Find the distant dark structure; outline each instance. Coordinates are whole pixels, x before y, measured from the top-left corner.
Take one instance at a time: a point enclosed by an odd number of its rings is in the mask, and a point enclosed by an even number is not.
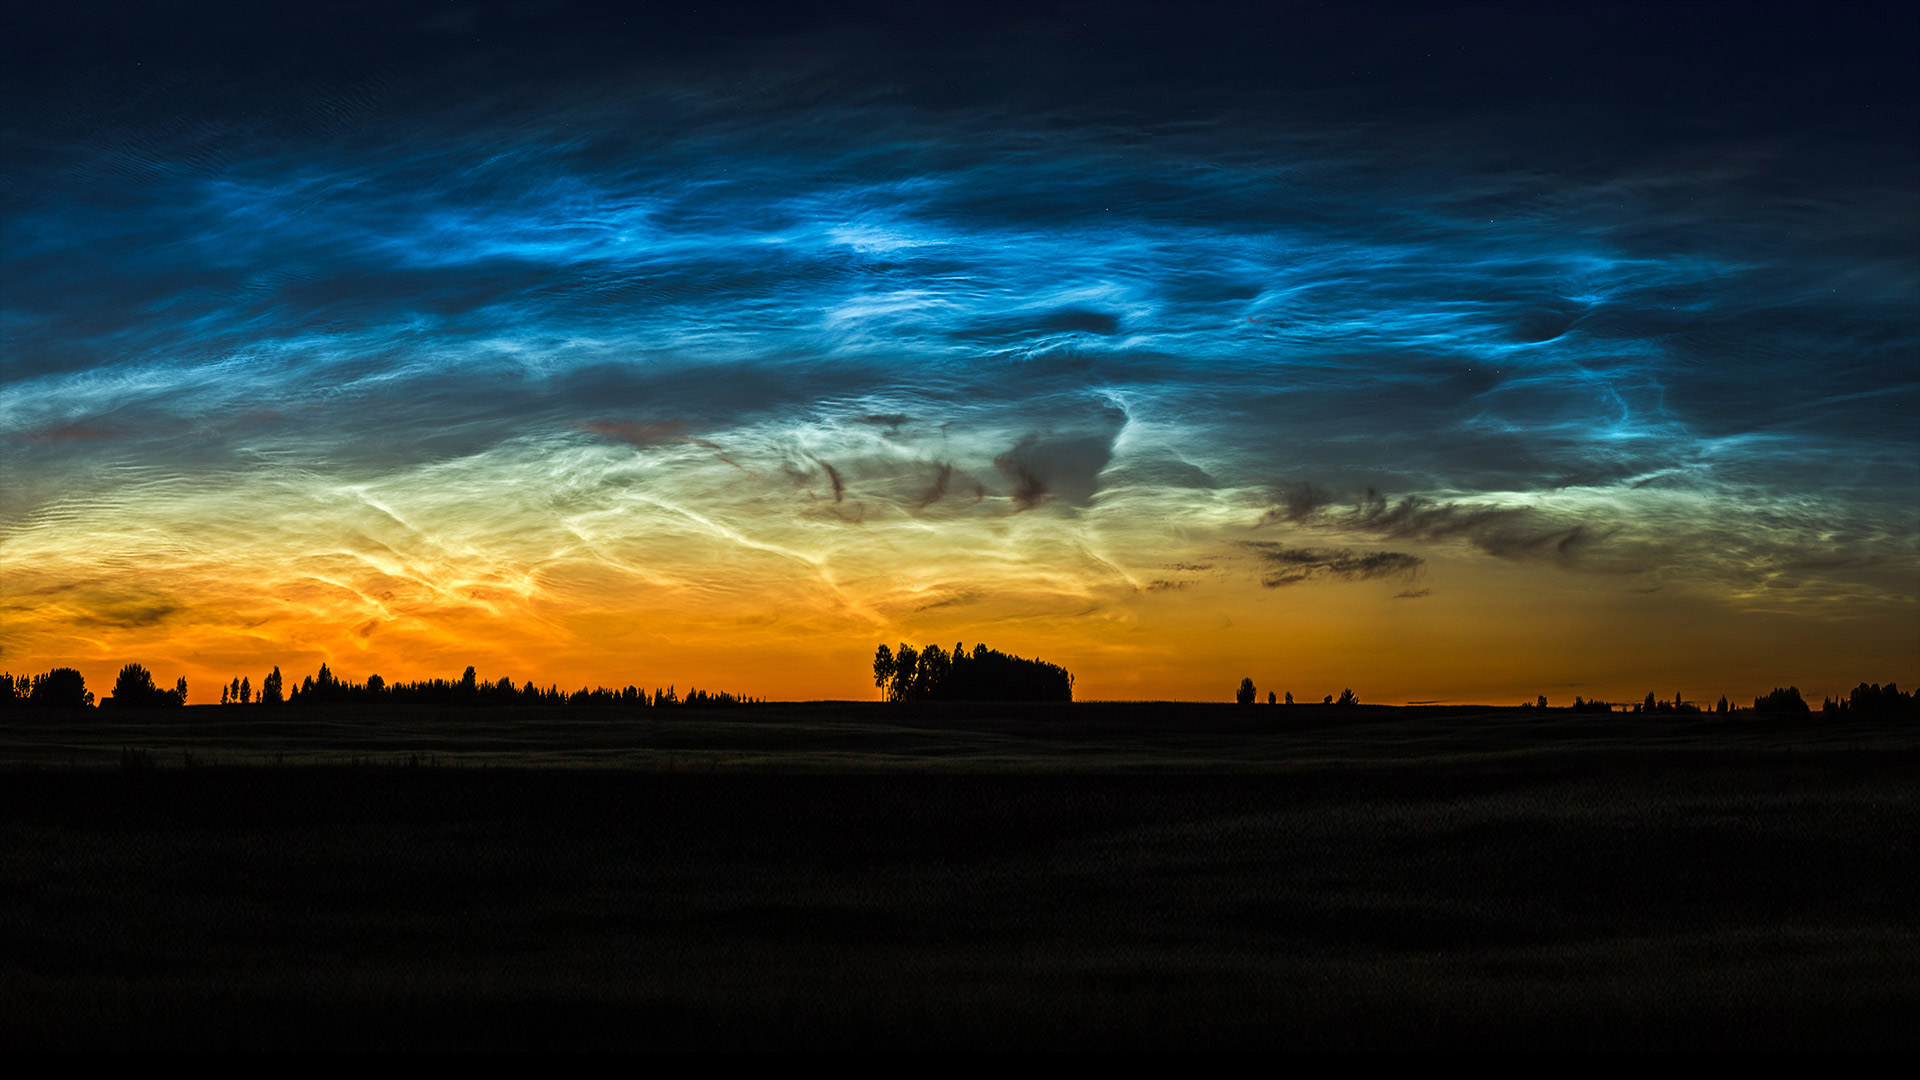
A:
[[[1057,664],[1000,653],[978,643],[969,654],[959,642],[950,653],[935,644],[919,650],[903,642],[896,652],[882,643],[876,651],[873,670],[876,685],[885,701],[1010,701],[1071,702],[1073,676]]]

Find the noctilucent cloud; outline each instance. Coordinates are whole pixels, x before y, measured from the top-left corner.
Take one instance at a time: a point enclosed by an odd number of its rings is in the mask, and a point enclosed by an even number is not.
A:
[[[1365,701],[1748,695],[1793,682],[1816,696],[1920,671],[1920,180],[1913,8],[1413,6],[1053,6],[651,11],[637,6],[410,4],[359,7],[27,5],[6,10],[1,323],[0,667],[79,666],[101,688],[127,660],[204,688],[272,668],[404,679],[454,676],[705,687],[779,698],[868,697],[877,642],[979,642],[1068,666],[1080,698],[1227,698],[1242,676],[1309,701],[1351,685]]]

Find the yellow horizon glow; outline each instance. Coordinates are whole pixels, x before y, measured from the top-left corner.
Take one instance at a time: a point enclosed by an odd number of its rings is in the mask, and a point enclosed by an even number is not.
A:
[[[908,496],[926,465],[873,440],[869,461],[843,454],[838,500],[823,471],[776,447],[719,452],[691,441],[650,448],[569,436],[347,484],[302,470],[171,480],[101,500],[67,499],[5,537],[0,666],[21,675],[74,666],[103,699],[123,663],[143,663],[163,686],[185,675],[191,704],[217,703],[220,686],[279,667],[291,688],[323,664],[348,681],[455,678],[471,663],[483,679],[561,686],[696,687],[776,700],[871,700],[874,646],[966,642],[1060,664],[1076,675],[1076,700],[1229,700],[1241,678],[1307,703],[1352,687],[1364,702],[1569,703],[1574,695],[1625,703],[1655,695],[1741,701],[1790,683],[1815,701],[1864,682],[1911,681],[1920,638],[1913,599],[1859,577],[1829,576],[1818,589],[1768,594],[1731,583],[1710,557],[1670,574],[1492,557],[1463,543],[1390,541],[1263,519],[1263,491],[1110,484],[1079,507],[1046,502],[1025,510],[989,477],[968,497],[919,507]],[[1329,550],[1417,552],[1426,563],[1414,574],[1262,587],[1263,565],[1251,541]],[[1155,452],[1136,444],[1115,461],[1114,476]]]

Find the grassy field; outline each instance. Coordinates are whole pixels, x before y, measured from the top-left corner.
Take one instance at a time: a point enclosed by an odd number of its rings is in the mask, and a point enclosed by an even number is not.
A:
[[[7,1048],[1587,1048],[1914,1048],[1920,1045],[1920,892],[1911,869],[1920,846],[1920,735],[1907,725],[1488,712],[1097,704],[1010,710],[824,705],[638,715],[474,711],[342,713],[205,709],[6,720],[0,747],[0,1039]]]

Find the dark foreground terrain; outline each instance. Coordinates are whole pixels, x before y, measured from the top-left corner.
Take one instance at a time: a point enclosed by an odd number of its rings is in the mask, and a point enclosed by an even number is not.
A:
[[[0,741],[0,1044],[20,1048],[1527,1048],[1536,1047],[1875,1048],[1920,1046],[1920,876],[1915,737],[1895,727],[1495,715],[1297,714],[1286,721],[1175,707],[1037,718],[885,713],[852,707],[580,726],[549,717],[312,717],[272,730],[207,710],[16,727]]]

